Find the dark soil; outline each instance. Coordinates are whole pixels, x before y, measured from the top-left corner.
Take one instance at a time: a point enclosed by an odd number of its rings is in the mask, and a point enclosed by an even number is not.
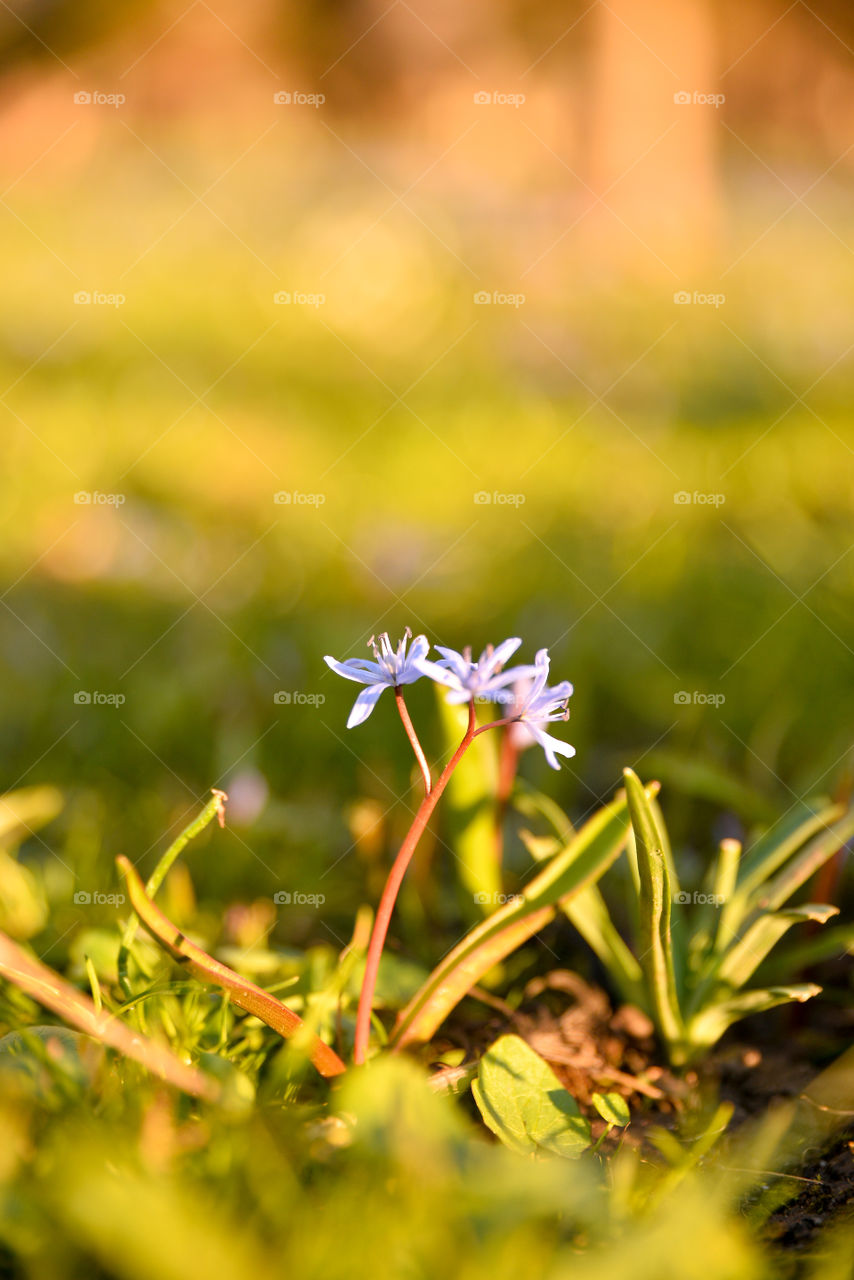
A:
[[[805,1016],[803,1007],[783,1008],[763,1017],[744,1021],[697,1070],[677,1075],[662,1064],[651,1021],[639,1010],[627,1005],[614,1009],[606,992],[569,971],[556,970],[527,982],[522,1003],[516,1010],[484,992],[476,992],[483,1015],[479,1019],[472,1004],[446,1027],[448,1037],[432,1049],[464,1048],[467,1061],[475,1061],[501,1033],[512,1032],[524,1038],[552,1067],[559,1079],[587,1112],[596,1132],[601,1123],[589,1103],[594,1092],[613,1091],[625,1096],[632,1110],[632,1123],[624,1139],[642,1146],[651,1159],[660,1159],[646,1138],[652,1127],[675,1128],[684,1109],[714,1095],[735,1107],[728,1133],[777,1104],[798,1098],[820,1071],[854,1040],[854,1017],[848,1000],[837,1005],[824,1000]],[[836,1133],[828,1150],[805,1152],[805,1166],[789,1172],[776,1192],[778,1206],[767,1218],[764,1235],[779,1247],[796,1254],[810,1250],[820,1229],[854,1211],[854,1116],[851,1125]]]

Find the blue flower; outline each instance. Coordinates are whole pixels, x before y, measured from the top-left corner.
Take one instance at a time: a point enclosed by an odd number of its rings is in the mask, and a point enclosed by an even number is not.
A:
[[[474,698],[496,702],[513,701],[513,695],[506,691],[506,686],[518,680],[535,675],[536,669],[532,666],[522,666],[501,670],[504,663],[518,648],[522,642],[520,638],[511,638],[494,648],[488,645],[477,662],[472,662],[471,649],[467,647],[462,653],[436,645],[437,651],[444,656],[439,663],[422,659],[418,663],[419,669],[427,676],[448,689],[447,702],[455,704],[467,702]]]
[[[535,658],[535,674],[529,688],[523,692],[517,701],[515,721],[518,726],[526,731],[530,738],[544,749],[548,763],[554,769],[560,768],[556,753],[570,759],[576,754],[575,748],[548,733],[544,727],[548,723],[569,718],[568,700],[574,691],[570,681],[562,681],[552,687],[547,686],[550,663],[547,649],[540,649]]]
[[[368,642],[374,653],[375,661],[364,659],[351,659],[341,662],[329,656],[324,659],[328,666],[339,675],[367,686],[357,697],[347,722],[348,729],[364,722],[370,715],[384,689],[412,683],[423,675],[419,665],[431,648],[424,634],[414,637],[407,653],[407,646],[411,636],[411,629],[407,628],[395,652],[386,633],[382,633],[376,641],[374,637]]]

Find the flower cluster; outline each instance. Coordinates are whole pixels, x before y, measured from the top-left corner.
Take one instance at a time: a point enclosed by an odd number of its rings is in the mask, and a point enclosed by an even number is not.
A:
[[[518,745],[538,744],[544,749],[548,763],[554,769],[559,769],[558,754],[570,759],[576,753],[574,748],[548,732],[546,726],[555,721],[569,719],[568,701],[573,691],[572,683],[564,680],[553,686],[548,685],[550,660],[547,649],[538,650],[533,664],[504,667],[522,643],[521,638],[509,638],[497,646],[488,646],[474,662],[470,647],[461,651],[435,646],[441,656],[437,662],[427,658],[431,645],[423,634],[413,638],[408,628],[395,650],[386,632],[369,641],[375,660],[351,659],[341,662],[327,655],[325,661],[334,672],[365,686],[357,698],[347,722],[348,728],[361,724],[368,718],[385,688],[399,688],[425,676],[447,689],[447,701],[451,703],[492,702],[504,707],[504,715],[493,725],[515,725]]]

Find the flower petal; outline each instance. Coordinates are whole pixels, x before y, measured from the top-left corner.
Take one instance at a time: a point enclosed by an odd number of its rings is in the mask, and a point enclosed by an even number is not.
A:
[[[421,634],[412,639],[406,661],[411,664],[419,661],[426,657],[430,648],[430,644],[425,635]]]
[[[448,688],[459,690],[461,682],[456,674],[442,665],[426,659],[421,659],[416,665],[419,673]]]
[[[466,681],[471,673],[472,665],[470,661],[461,653],[452,649],[440,646],[436,646],[438,652],[442,654],[444,660],[448,666],[457,676],[460,682]]]
[[[361,691],[354,704],[347,722],[347,729],[355,727],[362,723],[369,717],[386,686],[382,684],[373,684]]]
[[[521,638],[509,638],[495,648],[491,655],[487,655],[486,650],[481,656],[478,666],[479,673],[484,678],[490,677],[497,668],[505,663],[519,647],[522,642]]]
[[[575,756],[576,751],[573,746],[549,734],[538,724],[529,722],[527,726],[545,753],[548,763],[553,769],[558,770],[560,766],[556,758],[556,753],[568,758]]]
[[[341,662],[327,655],[323,659],[333,671],[345,678],[364,684],[368,684],[378,679],[384,679],[384,673],[378,664],[362,659],[351,659]]]

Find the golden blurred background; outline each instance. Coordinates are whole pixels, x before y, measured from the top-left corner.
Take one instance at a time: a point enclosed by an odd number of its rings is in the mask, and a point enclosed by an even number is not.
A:
[[[131,817],[155,838],[214,783],[245,797],[244,820],[287,855],[331,860],[354,836],[334,814],[357,794],[393,817],[410,769],[388,707],[352,734],[343,730],[351,693],[324,670],[321,655],[360,656],[373,632],[408,626],[454,648],[522,634],[528,651],[550,645],[556,677],[575,681],[570,737],[579,755],[550,787],[579,814],[612,788],[624,763],[658,773],[676,795],[745,824],[807,792],[847,787],[852,710],[851,412],[854,15],[846,4],[620,0],[579,4],[239,3],[30,3],[4,5],[0,21],[3,438],[0,745],[5,787],[47,780],[78,790],[76,840],[115,842]],[[431,720],[429,694],[415,688],[414,714]]]

